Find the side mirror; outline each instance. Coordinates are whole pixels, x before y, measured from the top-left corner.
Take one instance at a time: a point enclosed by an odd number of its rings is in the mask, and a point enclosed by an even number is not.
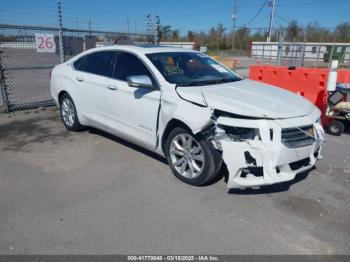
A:
[[[136,76],[131,76],[127,77],[127,81],[129,86],[131,87],[138,88],[153,88],[153,84],[150,78],[146,75],[134,75]]]

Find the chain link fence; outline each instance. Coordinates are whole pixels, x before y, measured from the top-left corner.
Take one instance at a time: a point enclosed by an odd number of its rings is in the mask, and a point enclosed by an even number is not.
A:
[[[340,43],[325,43],[287,42],[281,41],[279,42],[253,42],[251,49],[251,56],[256,59],[259,63],[268,64],[274,64],[279,66],[306,67],[329,67],[332,60],[339,60],[339,66],[343,68],[350,68],[350,44]]]
[[[50,83],[50,74],[53,67],[61,62],[61,58],[65,61],[87,49],[104,46],[118,44],[131,44],[135,42],[149,42],[153,39],[151,35],[147,34],[131,34],[114,32],[86,30],[62,29],[62,38],[59,37],[59,28],[31,26],[8,25],[0,24],[0,86],[1,90],[0,95],[0,105],[4,110],[8,112],[16,110],[53,105],[49,89]]]
[[[322,41],[322,35],[316,36],[313,33],[313,28],[300,28],[299,26],[293,34],[284,29],[274,30],[273,36],[274,41],[270,42],[252,42],[250,50],[251,57],[255,59],[260,63],[267,64],[272,64],[280,66],[299,67],[329,67],[332,60],[338,60],[340,68],[350,68],[350,43],[340,42],[342,43],[335,42],[336,38],[327,38],[328,41],[335,40],[332,42]],[[319,37],[319,41],[315,40]]]

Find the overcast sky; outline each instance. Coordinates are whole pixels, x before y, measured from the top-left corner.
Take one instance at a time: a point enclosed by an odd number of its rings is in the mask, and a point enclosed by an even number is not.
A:
[[[129,31],[145,32],[146,24],[145,16],[149,14],[160,15],[161,24],[170,25],[175,29],[179,29],[182,34],[188,30],[205,31],[221,22],[228,28],[232,29],[232,13],[234,0],[133,0],[62,0],[64,27],[87,28],[89,18],[91,16],[92,28],[98,29],[127,31],[127,21],[129,21]],[[274,27],[285,26],[293,19],[297,20],[302,24],[317,21],[322,25],[331,29],[341,22],[350,21],[350,0],[276,0],[276,15]],[[0,13],[0,23],[47,25],[57,26],[56,0],[43,0],[39,1],[27,0],[1,0]],[[237,0],[237,27],[252,21],[245,26],[255,28],[264,28],[268,27],[270,9],[268,5],[264,6],[265,0]],[[263,5],[262,10],[258,16],[251,21]]]

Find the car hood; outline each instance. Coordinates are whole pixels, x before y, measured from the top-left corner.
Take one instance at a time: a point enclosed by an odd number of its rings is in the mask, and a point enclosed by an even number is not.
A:
[[[188,101],[203,105],[207,105],[211,108],[247,117],[268,118],[280,119],[281,118],[290,118],[304,116],[309,114],[314,110],[315,106],[304,98],[291,92],[273,86],[247,79],[244,80],[222,84],[203,86],[178,86],[176,90],[180,97]]]

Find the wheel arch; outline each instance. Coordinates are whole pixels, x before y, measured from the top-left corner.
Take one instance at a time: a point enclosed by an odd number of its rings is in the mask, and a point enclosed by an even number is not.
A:
[[[185,128],[187,130],[192,133],[192,131],[190,127],[187,124],[180,120],[175,118],[172,118],[167,124],[163,132],[161,140],[161,148],[163,153],[165,153],[165,147],[166,141],[170,133],[174,128],[179,127]]]
[[[62,100],[63,95],[68,94],[70,97],[70,94],[65,90],[61,90],[58,94],[58,101],[60,105],[61,98]]]

